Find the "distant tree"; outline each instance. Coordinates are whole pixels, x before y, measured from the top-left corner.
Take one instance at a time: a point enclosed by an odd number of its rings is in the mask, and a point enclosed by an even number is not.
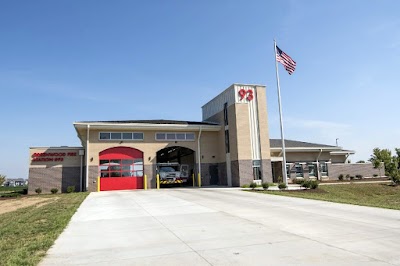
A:
[[[4,175],[0,174],[0,186],[3,185],[4,181],[5,183],[6,175]]]
[[[364,160],[360,160],[355,163],[365,163],[365,161]]]
[[[399,169],[395,169],[391,172],[390,177],[394,185],[400,185],[400,171]]]
[[[395,148],[396,155],[393,158],[394,162],[395,162],[397,170],[398,169],[400,169],[400,148]]]
[[[390,150],[388,149],[384,149],[374,148],[370,159],[368,160],[373,163],[374,168],[380,168],[383,161],[384,165],[385,175],[388,176],[396,169],[397,169],[399,160],[400,150],[396,148],[396,151],[397,155],[393,156],[392,155]]]

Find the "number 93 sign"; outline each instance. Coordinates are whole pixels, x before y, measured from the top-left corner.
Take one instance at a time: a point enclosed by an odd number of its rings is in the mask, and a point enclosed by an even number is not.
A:
[[[238,92],[240,102],[241,100],[242,102],[244,98],[245,99],[248,101],[252,101],[254,97],[253,94],[253,90],[251,89],[246,89],[248,90],[241,88]]]

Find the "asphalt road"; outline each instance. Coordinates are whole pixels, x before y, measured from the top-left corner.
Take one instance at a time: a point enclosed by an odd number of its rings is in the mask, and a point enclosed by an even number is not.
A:
[[[82,204],[67,227],[57,240],[40,265],[214,265],[391,265],[400,265],[400,211],[340,204],[246,192],[237,189],[225,188],[204,188],[202,189],[172,189],[91,193]]]

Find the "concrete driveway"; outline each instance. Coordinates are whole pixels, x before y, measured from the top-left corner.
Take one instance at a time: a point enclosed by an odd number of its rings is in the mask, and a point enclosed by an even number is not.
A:
[[[204,188],[202,189],[169,189],[161,190],[105,192],[91,193],[78,210],[65,230],[48,252],[41,265],[288,265],[400,265],[400,211],[348,205],[246,192],[229,188]]]

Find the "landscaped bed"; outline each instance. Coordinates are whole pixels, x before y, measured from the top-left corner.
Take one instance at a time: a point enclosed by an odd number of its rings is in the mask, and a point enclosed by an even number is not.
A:
[[[360,183],[356,184],[344,184],[326,185],[320,186],[316,189],[312,190],[282,190],[278,191],[274,190],[263,191],[259,190],[254,190],[257,192],[278,195],[304,198],[351,204],[376,207],[386,208],[400,210],[400,186],[393,186],[387,183],[365,184]]]
[[[42,195],[29,196],[21,198],[5,200],[0,202],[3,211],[9,210],[0,215],[0,265],[37,265],[46,252],[66,226],[70,219],[82,202],[89,193],[70,193],[68,194]]]

